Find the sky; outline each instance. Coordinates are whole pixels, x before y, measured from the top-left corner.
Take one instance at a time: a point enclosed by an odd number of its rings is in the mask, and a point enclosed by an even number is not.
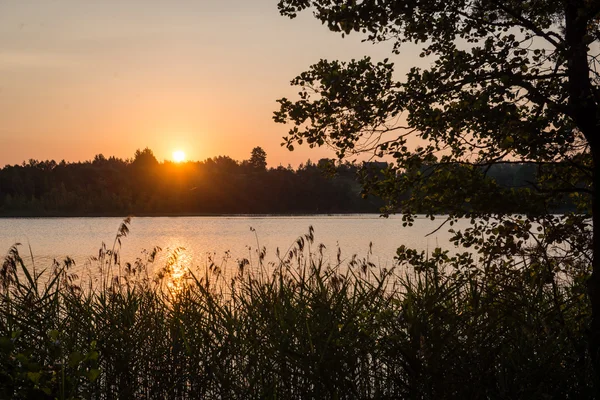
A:
[[[29,159],[78,161],[92,159],[96,153],[130,159],[136,150],[150,147],[160,161],[171,159],[174,150],[184,151],[188,160],[200,160],[219,155],[227,155],[237,160],[248,159],[252,148],[260,146],[266,151],[268,166],[295,166],[307,160],[335,156],[331,150],[302,147],[290,152],[280,145],[289,127],[274,123],[272,116],[280,97],[294,98],[299,89],[290,86],[289,81],[320,59],[349,60],[367,55],[378,61],[388,57],[405,71],[416,59],[417,49],[409,49],[400,56],[392,57],[388,45],[362,43],[358,34],[344,38],[329,30],[307,12],[292,20],[279,15],[276,0],[0,0],[0,165],[17,164]]]

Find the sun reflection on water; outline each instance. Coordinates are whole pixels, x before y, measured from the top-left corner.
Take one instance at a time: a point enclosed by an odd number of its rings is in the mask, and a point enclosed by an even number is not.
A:
[[[182,246],[170,246],[165,250],[164,257],[164,263],[156,273],[155,278],[156,282],[172,294],[180,294],[186,285],[196,283],[203,285],[207,289],[210,287],[217,290],[219,285],[226,276],[226,269],[227,263],[231,257],[230,252],[226,251],[224,255],[220,257],[215,253],[207,252],[198,258],[198,255]]]
[[[183,247],[177,247],[172,250],[168,251],[165,265],[158,274],[158,279],[162,281],[168,290],[174,293],[179,293],[183,288],[187,279],[189,278],[189,272],[192,265],[192,255]]]

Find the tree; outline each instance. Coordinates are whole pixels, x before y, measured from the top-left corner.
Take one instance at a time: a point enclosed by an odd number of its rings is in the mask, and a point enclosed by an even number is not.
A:
[[[147,147],[143,150],[137,149],[134,155],[134,158],[132,164],[138,166],[145,168],[148,167],[153,167],[158,165],[158,161],[154,155],[153,151]]]
[[[266,169],[267,164],[266,159],[266,152],[260,147],[256,147],[252,149],[251,156],[249,162],[250,166],[256,170],[261,171],[267,170]]]
[[[389,206],[385,212],[401,211],[409,224],[415,214],[448,212],[450,224],[458,217],[478,217],[472,227],[454,237],[458,243],[480,245],[482,261],[501,254],[507,259],[525,250],[527,241],[534,238],[545,251],[543,261],[551,271],[577,267],[588,276],[588,293],[592,310],[589,351],[597,376],[600,371],[600,200],[595,190],[600,184],[600,80],[598,60],[600,1],[579,0],[279,0],[279,13],[290,18],[307,9],[332,31],[341,33],[362,32],[368,41],[393,43],[392,58],[400,54],[405,43],[422,44],[421,56],[431,61],[430,68],[412,67],[404,79],[396,80],[393,63],[388,59],[376,63],[369,58],[345,62],[321,60],[291,82],[301,88],[299,100],[279,99],[280,107],[274,117],[277,122],[294,124],[283,143],[292,151],[296,144],[308,143],[309,147],[330,145],[342,159],[363,152],[394,160],[383,177],[365,179],[365,190],[386,195]],[[523,187],[503,189],[487,174],[492,165],[503,162],[529,164],[536,168],[535,179]],[[576,205],[578,211],[558,217],[550,213],[568,201]],[[569,243],[569,257],[555,257],[561,244]],[[485,233],[491,246],[476,241]],[[516,212],[529,216],[521,220],[511,214]],[[540,225],[543,235],[531,230]]]
[[[102,153],[95,155],[94,159],[92,163],[96,165],[101,165],[107,162],[107,160],[106,158]],[[139,150],[138,151],[139,153]]]

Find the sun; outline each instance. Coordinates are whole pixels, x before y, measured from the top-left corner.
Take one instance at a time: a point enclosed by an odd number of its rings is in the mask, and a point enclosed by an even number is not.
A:
[[[173,160],[178,163],[181,162],[183,162],[185,159],[185,154],[183,151],[179,150],[175,151],[174,151],[172,155],[173,156]]]

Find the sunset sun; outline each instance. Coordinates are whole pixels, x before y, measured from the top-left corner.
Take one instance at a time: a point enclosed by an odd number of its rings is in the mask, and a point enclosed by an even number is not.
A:
[[[183,162],[185,159],[185,154],[183,151],[179,150],[175,151],[174,151],[172,156],[174,161],[180,163],[178,162]]]

